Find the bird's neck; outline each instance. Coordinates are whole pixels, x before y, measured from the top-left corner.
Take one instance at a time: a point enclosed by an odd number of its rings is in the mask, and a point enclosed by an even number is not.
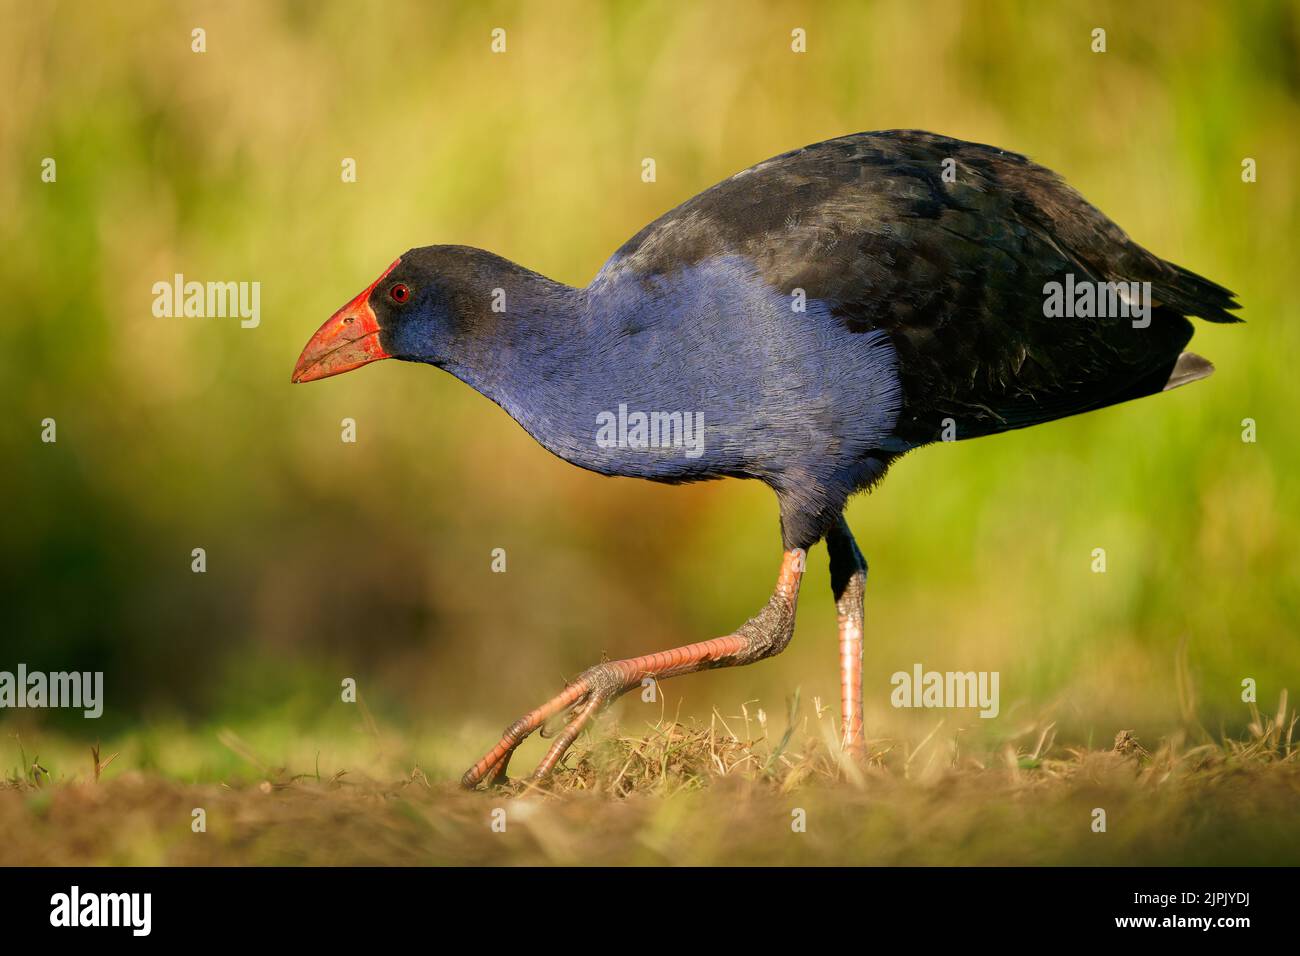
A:
[[[457,358],[437,363],[503,408],[542,445],[564,460],[599,473],[678,481],[741,471],[738,442],[723,447],[708,436],[710,409],[736,382],[720,365],[726,343],[708,339],[709,322],[700,321],[701,303],[680,288],[632,281],[612,283],[598,279],[586,289],[570,287],[508,264],[499,274],[483,279],[496,290],[495,315],[480,315],[473,347],[453,350]]]

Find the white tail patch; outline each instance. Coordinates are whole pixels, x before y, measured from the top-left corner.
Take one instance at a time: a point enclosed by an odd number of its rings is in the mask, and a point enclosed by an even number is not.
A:
[[[1182,352],[1178,358],[1172,371],[1163,389],[1165,391],[1205,378],[1212,374],[1215,366],[1208,360],[1203,357],[1191,352]]]

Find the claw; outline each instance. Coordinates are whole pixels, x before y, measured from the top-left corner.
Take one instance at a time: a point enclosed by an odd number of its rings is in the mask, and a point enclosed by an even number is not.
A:
[[[549,739],[570,723],[590,698],[590,692],[577,699],[572,705],[561,712],[545,720],[537,731],[540,737]]]
[[[585,726],[605,702],[605,698],[592,694],[587,703],[579,709],[537,767],[530,779],[537,781],[545,778],[560,760]]]

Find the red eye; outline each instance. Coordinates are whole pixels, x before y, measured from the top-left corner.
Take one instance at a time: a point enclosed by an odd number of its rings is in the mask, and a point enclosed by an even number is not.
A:
[[[393,301],[399,303],[404,303],[409,299],[410,291],[406,285],[402,284],[396,284],[390,290],[390,296]]]

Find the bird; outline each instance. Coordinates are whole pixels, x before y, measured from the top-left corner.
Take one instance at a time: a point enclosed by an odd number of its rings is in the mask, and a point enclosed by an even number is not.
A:
[[[409,249],[310,336],[291,377],[295,384],[318,380],[390,358],[439,367],[496,403],[554,456],[595,473],[673,483],[729,478],[763,481],[777,496],[782,553],[775,589],[760,611],[728,635],[587,668],[545,703],[516,720],[460,780],[466,788],[506,783],[510,756],[534,730],[555,738],[531,778],[546,779],[599,711],[628,690],[689,672],[749,664],[777,655],[790,643],[808,549],[825,541],[840,643],[840,744],[849,759],[866,755],[862,704],[863,612],[868,566],[843,515],[850,496],[875,486],[900,456],[931,443],[975,438],[1033,426],[1166,391],[1211,375],[1213,364],[1185,348],[1194,332],[1189,316],[1217,323],[1239,322],[1234,292],[1145,250],[1057,174],[1015,152],[919,130],[887,130],[841,136],[775,156],[731,176],[658,217],[616,250],[584,289],[557,282],[487,251],[457,244]]]

